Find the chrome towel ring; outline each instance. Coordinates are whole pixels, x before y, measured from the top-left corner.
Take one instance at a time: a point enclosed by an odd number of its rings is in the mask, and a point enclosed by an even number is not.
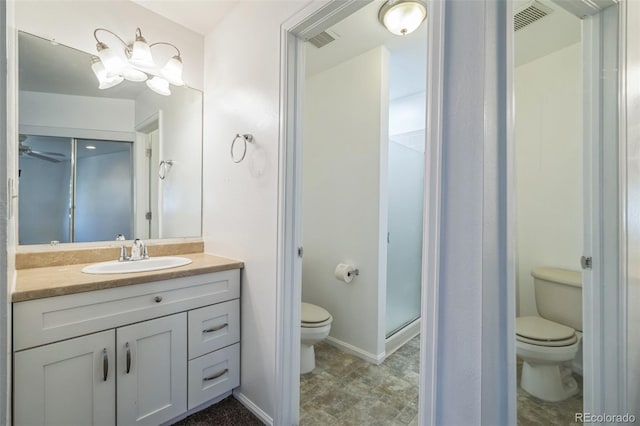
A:
[[[249,134],[236,134],[232,142],[230,150],[230,154],[233,162],[236,163],[240,163],[245,158],[247,151],[247,143],[253,143],[254,139],[253,135]],[[234,145],[238,139],[242,139],[244,143],[242,154],[240,158],[236,160],[236,158],[234,155]]]
[[[161,160],[159,166],[158,175],[161,180],[164,180],[167,174],[169,169],[174,165],[174,160]]]

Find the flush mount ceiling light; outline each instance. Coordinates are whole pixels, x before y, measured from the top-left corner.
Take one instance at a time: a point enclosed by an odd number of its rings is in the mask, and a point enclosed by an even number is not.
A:
[[[422,0],[388,0],[381,8],[378,15],[380,22],[392,33],[398,35],[406,35],[416,30],[426,18],[427,12],[426,3]]]
[[[146,81],[147,86],[156,93],[167,96],[171,94],[169,84],[182,87],[185,83],[182,79],[183,65],[179,48],[169,42],[159,42],[148,44],[146,40],[142,35],[140,28],[136,28],[135,41],[129,44],[112,31],[102,28],[98,28],[93,32],[97,43],[96,47],[98,56],[92,58],[92,69],[98,80],[100,89],[107,89],[115,86],[126,80],[137,82]],[[174,48],[177,54],[173,56],[161,67],[152,58],[151,48],[159,45],[166,45]],[[98,31],[104,31],[114,36],[124,47],[124,51],[117,51],[112,49],[106,44],[98,39]]]

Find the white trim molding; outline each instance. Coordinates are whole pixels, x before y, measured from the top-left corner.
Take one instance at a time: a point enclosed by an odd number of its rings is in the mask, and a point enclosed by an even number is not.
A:
[[[360,348],[335,338],[329,335],[326,340],[329,344],[339,349],[344,352],[351,354],[373,364],[378,365],[382,363],[386,357],[385,351],[376,355],[366,351]]]
[[[242,405],[250,411],[257,417],[265,424],[271,426],[275,424],[273,419],[263,410],[241,392],[237,390],[233,390],[233,397],[237,399]]]
[[[427,133],[424,256],[423,264],[424,276],[420,394],[420,425],[456,424],[516,424],[515,340],[514,335],[515,311],[515,204],[513,164],[513,30],[511,2],[502,0],[471,2],[432,0],[429,4],[429,17]]]
[[[389,337],[385,339],[385,359],[392,355],[395,352],[415,337],[419,335],[420,331],[421,320],[422,319],[418,318],[401,329]]]
[[[339,21],[370,2],[370,0],[329,0],[312,2],[282,24],[280,36],[280,101],[278,203],[277,281],[276,308],[276,359],[275,372],[277,397],[274,418],[275,424],[284,426],[297,425],[299,417],[301,290],[301,258],[298,253],[302,243],[301,226],[301,201],[302,133],[301,129],[302,117],[302,84],[304,77],[304,41]]]
[[[626,172],[626,97],[625,93],[626,79],[626,2],[621,2],[618,7],[613,6],[583,20],[584,107],[584,166],[585,186],[584,255],[592,257],[592,269],[583,271],[583,333],[584,412],[597,414],[626,414],[627,353],[626,322],[626,229],[625,220]],[[620,70],[616,74],[607,70]]]

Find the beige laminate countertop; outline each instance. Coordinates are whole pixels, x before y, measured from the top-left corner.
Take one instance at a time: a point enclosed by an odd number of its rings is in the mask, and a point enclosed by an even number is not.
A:
[[[180,256],[193,260],[191,264],[169,269],[135,273],[94,275],[81,272],[83,268],[89,264],[78,264],[59,266],[35,268],[18,270],[15,290],[12,295],[12,302],[17,302],[118,287],[144,283],[154,281],[185,277],[199,274],[243,268],[245,264],[241,261],[202,253],[180,254]]]

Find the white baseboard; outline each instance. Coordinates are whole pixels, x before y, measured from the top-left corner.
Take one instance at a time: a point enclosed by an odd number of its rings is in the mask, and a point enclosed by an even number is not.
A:
[[[326,341],[333,346],[338,348],[345,352],[349,353],[358,357],[366,361],[373,363],[377,365],[381,364],[385,358],[385,354],[384,352],[380,354],[376,355],[370,353],[362,349],[337,339],[333,337],[329,336]]]
[[[386,357],[388,357],[409,341],[420,334],[420,326],[421,320],[419,318],[414,321],[403,328],[386,339],[385,346]]]
[[[238,390],[234,390],[233,395],[242,405],[250,411],[264,423],[269,426],[273,426],[273,418],[265,412],[245,395]]]

